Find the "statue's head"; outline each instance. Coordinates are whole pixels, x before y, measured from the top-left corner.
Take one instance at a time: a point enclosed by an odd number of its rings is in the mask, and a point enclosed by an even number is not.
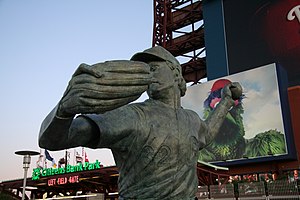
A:
[[[180,91],[181,96],[185,96],[184,95],[186,91],[186,83],[182,75],[182,71],[181,66],[177,59],[168,51],[164,48],[160,46],[156,46],[151,48],[145,50],[145,51],[137,53],[136,54],[132,56],[131,60],[136,61],[140,61],[148,63],[150,62],[157,61],[164,61],[173,72],[174,77],[178,84]]]

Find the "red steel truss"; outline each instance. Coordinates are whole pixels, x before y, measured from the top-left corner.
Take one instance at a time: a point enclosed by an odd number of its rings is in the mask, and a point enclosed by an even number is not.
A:
[[[152,46],[158,45],[162,46],[171,52],[181,63],[183,71],[183,75],[186,81],[196,83],[201,79],[206,77],[205,45],[204,42],[204,28],[202,6],[202,1],[198,0],[154,0],[154,17],[153,40]]]

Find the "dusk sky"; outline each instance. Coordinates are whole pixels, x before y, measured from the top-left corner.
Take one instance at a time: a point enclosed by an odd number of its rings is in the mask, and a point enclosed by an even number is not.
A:
[[[0,119],[0,132],[1,136],[0,143],[1,150],[0,157],[0,181],[23,178],[22,157],[15,155],[15,151],[24,150],[45,151],[38,147],[38,136],[41,123],[46,116],[61,98],[73,73],[81,63],[93,64],[110,60],[130,59],[133,54],[144,50],[152,46],[153,20],[153,0],[110,1],[90,0],[54,0],[50,1],[30,0],[23,1],[19,0],[0,0],[0,27],[1,31],[0,44],[0,87],[1,93],[0,108],[1,112]],[[259,132],[265,131],[265,127],[272,127],[282,131],[280,103],[275,82],[270,81],[275,75],[273,68],[264,68],[264,72],[245,73],[239,76],[233,75],[229,77],[233,81],[241,81],[246,96],[244,100],[245,110],[244,118],[245,122],[246,138],[251,138]],[[110,149],[100,149],[94,150],[86,148],[86,153],[91,163],[99,160],[104,166],[115,165]],[[184,102],[183,106],[197,111],[200,107],[193,107],[191,103],[197,106],[190,97],[200,94],[195,91],[197,86],[192,86],[188,91],[189,102]],[[206,98],[211,86],[209,82],[201,85],[202,98]],[[65,151],[49,151],[50,155],[57,161],[64,156]],[[31,166],[27,177],[31,177],[32,168],[36,168],[37,155],[31,159]],[[82,153],[80,148],[70,149],[71,157],[70,164],[74,164],[74,155],[75,151]],[[202,106],[202,102],[197,96],[194,101]],[[247,124],[255,124],[255,130]],[[268,121],[260,119],[267,119],[271,116],[272,120]],[[141,100],[145,99],[144,95]]]
[[[129,59],[135,53],[151,47],[152,43],[153,13],[153,1],[132,0],[128,1],[70,0],[61,1],[57,0],[48,1],[30,0],[23,1],[19,0],[0,0],[0,25],[1,31],[0,44],[0,77],[1,101],[0,131],[1,135],[0,144],[1,149],[0,158],[0,181],[23,178],[22,157],[13,153],[19,150],[29,150],[40,151],[37,141],[40,125],[42,121],[60,99],[72,74],[80,63],[92,64],[115,59]],[[105,165],[114,165],[110,150],[96,150],[86,149],[88,157],[92,162],[97,159]],[[64,151],[54,152],[50,151],[51,156],[57,160],[64,155]],[[37,156],[32,158],[28,177],[31,177],[32,168],[36,166]],[[71,149],[71,157],[75,149]],[[81,152],[81,147],[76,149]]]

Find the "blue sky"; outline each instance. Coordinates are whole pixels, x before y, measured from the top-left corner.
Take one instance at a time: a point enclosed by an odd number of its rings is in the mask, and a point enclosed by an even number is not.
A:
[[[153,13],[153,1],[148,0],[110,1],[88,0],[89,1],[69,0],[60,1],[56,0],[49,1],[29,0],[24,1],[18,0],[0,0],[0,27],[1,31],[0,40],[0,81],[1,99],[0,132],[1,136],[0,145],[1,149],[0,158],[1,162],[0,173],[0,181],[23,178],[22,157],[15,155],[14,151],[26,149],[40,151],[37,140],[40,124],[49,111],[56,105],[63,93],[72,74],[80,63],[92,64],[115,59],[128,59],[135,53],[151,47],[152,43]],[[109,165],[114,164],[110,152],[106,150],[94,150],[86,149],[90,160],[94,161],[97,159],[104,164]],[[63,156],[64,152],[49,152],[56,160]],[[38,157],[33,157],[31,166],[34,167]],[[31,176],[31,168],[28,175]]]

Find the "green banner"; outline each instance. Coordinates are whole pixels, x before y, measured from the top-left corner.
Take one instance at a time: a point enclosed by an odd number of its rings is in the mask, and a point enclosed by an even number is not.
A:
[[[67,167],[61,168],[44,168],[46,169],[40,168],[34,168],[32,174],[32,180],[37,180],[43,177],[46,177],[56,175],[71,173],[75,172],[88,171],[96,169],[100,169],[100,163],[97,159],[96,162],[92,163],[86,162],[82,164],[83,163],[78,163],[78,164],[74,166],[70,165],[65,166]]]

